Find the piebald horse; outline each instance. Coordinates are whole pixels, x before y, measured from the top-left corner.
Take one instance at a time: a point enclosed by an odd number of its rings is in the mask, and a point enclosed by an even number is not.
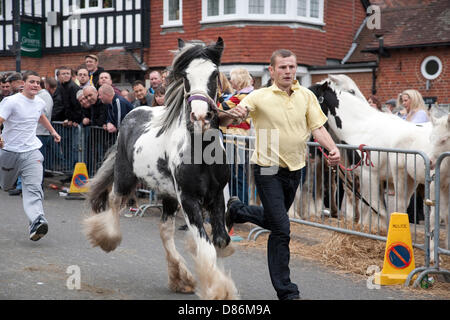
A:
[[[165,107],[153,107],[143,106],[132,110],[123,120],[116,143],[110,151],[98,172],[90,183],[89,205],[94,214],[85,220],[85,233],[93,246],[99,246],[106,252],[113,250],[120,244],[122,236],[119,226],[119,211],[124,207],[139,181],[144,181],[149,188],[156,191],[163,204],[160,232],[168,264],[169,288],[176,292],[196,292],[201,299],[233,299],[238,297],[234,281],[217,264],[217,254],[227,250],[230,240],[225,224],[225,208],[224,189],[230,177],[230,171],[225,158],[225,151],[222,140],[218,133],[218,114],[215,101],[216,97],[220,62],[224,46],[223,40],[219,37],[216,43],[207,46],[179,41],[179,50],[173,61],[168,79]],[[179,204],[194,240],[189,247],[194,260],[198,283],[194,279],[185,262],[176,249],[174,239],[175,217]],[[204,211],[209,213],[212,230],[212,243],[204,227]]]
[[[381,112],[370,106],[352,79],[345,75],[330,75],[327,79],[310,87],[317,97],[324,113],[328,116],[328,125],[331,131],[340,143],[344,142],[353,145],[359,145],[364,144],[371,147],[416,150],[422,151],[429,155],[431,151],[430,144],[431,124],[427,123],[419,126],[413,123],[403,120],[397,116]],[[385,181],[394,183],[397,201],[394,209],[400,212],[406,212],[409,201],[418,183],[425,183],[425,170],[416,170],[424,167],[424,163],[421,157],[414,159],[415,155],[401,156],[397,157],[394,153],[387,154],[383,152],[379,154],[373,153],[372,160],[374,167],[370,168],[366,166],[362,167],[360,180],[361,196],[369,203],[371,207],[379,209],[380,217],[384,220],[381,225],[387,226],[387,215],[382,192],[382,187]],[[364,215],[364,221],[366,225],[370,215]]]

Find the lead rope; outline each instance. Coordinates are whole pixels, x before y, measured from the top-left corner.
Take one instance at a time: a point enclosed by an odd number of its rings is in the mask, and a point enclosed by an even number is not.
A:
[[[339,163],[339,167],[343,170],[348,171],[352,171],[359,167],[361,164],[364,165],[374,167],[373,163],[370,159],[370,154],[368,150],[364,150],[362,149],[366,146],[365,144],[361,144],[358,148],[361,153],[361,157],[360,161],[355,165],[351,165],[353,166],[349,168],[344,167],[341,163]],[[323,151],[323,149],[319,146],[318,148],[322,153],[327,160],[329,159],[327,154]],[[317,142],[317,140],[314,141]]]

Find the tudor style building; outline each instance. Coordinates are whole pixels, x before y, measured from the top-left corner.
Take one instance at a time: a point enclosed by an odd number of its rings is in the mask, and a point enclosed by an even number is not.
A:
[[[19,6],[22,45],[21,70],[33,69],[44,75],[53,75],[56,67],[66,65],[75,68],[84,61],[83,56],[89,52],[99,56],[101,66],[112,73],[114,82],[125,87],[135,79],[148,78],[149,70],[162,70],[170,64],[179,38],[209,43],[221,36],[226,43],[220,71],[227,73],[235,66],[245,66],[255,78],[257,87],[269,79],[268,64],[272,51],[286,47],[296,53],[299,65],[297,77],[305,87],[322,79],[331,73],[345,73],[353,78],[366,96],[376,93],[382,101],[393,98],[404,89],[416,88],[426,97],[435,97],[439,103],[449,103],[449,31],[449,12],[448,1],[426,0],[180,0],[0,0],[0,72],[13,71],[17,62],[14,46],[13,2]],[[376,5],[380,10],[381,28],[368,29],[368,20],[371,15],[370,5]],[[39,50],[33,52],[32,46],[38,44]]]

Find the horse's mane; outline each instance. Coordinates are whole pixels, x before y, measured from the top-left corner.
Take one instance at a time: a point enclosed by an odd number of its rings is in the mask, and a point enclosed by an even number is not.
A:
[[[180,50],[176,54],[172,63],[169,74],[167,78],[168,85],[165,96],[166,109],[157,124],[161,127],[159,134],[160,134],[168,130],[177,120],[184,107],[184,92],[183,77],[186,69],[192,60],[202,58],[210,60],[218,66],[220,63],[221,51],[213,44],[206,46],[202,44],[195,44],[195,45],[188,43]]]

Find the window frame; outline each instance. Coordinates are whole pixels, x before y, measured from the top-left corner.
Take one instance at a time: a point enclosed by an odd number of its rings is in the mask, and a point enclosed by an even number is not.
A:
[[[183,25],[183,0],[179,0],[179,19],[177,20],[169,20],[169,0],[164,0],[163,3],[163,25],[161,25],[162,28],[173,27],[182,27]]]
[[[85,6],[89,6],[88,7],[82,8],[78,7],[79,3],[80,2],[75,1],[75,4],[73,5],[72,6],[74,13],[78,14],[93,13],[101,12],[114,11],[115,9],[114,4],[115,4],[114,0],[112,3],[112,7],[110,8],[103,8],[103,0],[98,0],[99,4],[95,7],[90,7],[89,4],[89,0],[84,0],[85,2]]]
[[[236,0],[236,13],[224,15],[224,0],[219,0],[219,16],[207,16],[208,8],[208,0],[202,0],[202,17],[201,24],[228,22],[236,21],[237,22],[247,21],[254,22],[268,22],[303,23],[324,26],[324,0],[319,0],[319,18],[310,17],[310,0],[307,0],[307,17],[297,15],[297,0],[286,0],[286,14],[270,14],[270,8],[271,0],[264,0],[264,14],[249,14],[249,0]]]
[[[425,79],[429,80],[433,80],[437,78],[441,75],[443,70],[443,66],[442,62],[440,58],[436,56],[428,56],[422,61],[421,66],[421,74]],[[426,70],[426,66],[429,61],[436,61],[438,65],[438,71],[433,75],[429,74]]]

